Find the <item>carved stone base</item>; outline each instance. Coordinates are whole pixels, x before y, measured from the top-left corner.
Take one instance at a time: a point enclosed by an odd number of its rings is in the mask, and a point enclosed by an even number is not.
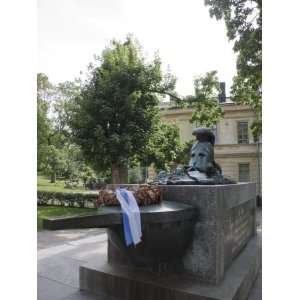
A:
[[[233,262],[226,272],[224,279],[219,285],[213,285],[203,284],[197,278],[182,274],[162,273],[151,272],[134,268],[115,266],[108,264],[91,264],[80,267],[80,289],[101,295],[106,295],[114,299],[131,300],[193,300],[245,300],[258,274],[261,262],[261,251],[257,235],[251,239],[246,247],[238,257]]]
[[[194,185],[188,186],[162,186],[162,191],[163,199],[172,202],[188,204],[198,209],[198,218],[195,225],[193,241],[189,246],[186,251],[183,258],[184,268],[186,272],[196,275],[204,282],[211,284],[219,284],[223,279],[226,271],[234,260],[236,256],[240,253],[255,234],[256,228],[256,219],[255,196],[256,188],[254,183],[238,183],[240,184],[205,186]]]

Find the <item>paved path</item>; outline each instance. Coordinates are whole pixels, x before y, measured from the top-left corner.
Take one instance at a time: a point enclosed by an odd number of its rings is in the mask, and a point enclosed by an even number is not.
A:
[[[38,232],[38,300],[114,300],[106,297],[97,296],[84,292],[79,291],[79,266],[89,261],[97,260],[106,253],[107,237],[104,229],[84,229],[80,230],[69,230],[47,231]],[[248,300],[261,300],[261,271],[252,289]],[[261,210],[258,210],[258,231],[261,231]]]
[[[253,287],[248,298],[248,300],[262,300],[262,271],[260,270],[259,274]],[[257,212],[257,230],[258,234],[260,237],[260,242],[262,239],[262,213],[261,209],[258,209]]]

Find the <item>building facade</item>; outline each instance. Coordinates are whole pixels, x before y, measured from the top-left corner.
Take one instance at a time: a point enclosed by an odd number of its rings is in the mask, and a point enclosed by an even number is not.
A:
[[[255,142],[250,129],[251,124],[255,119],[255,115],[253,111],[250,107],[229,102],[220,103],[225,116],[218,122],[214,130],[216,139],[215,148],[215,161],[221,166],[224,175],[240,182],[246,182],[251,181],[257,183],[257,194],[261,196],[261,153],[262,151],[261,142]],[[169,123],[175,123],[179,127],[181,143],[195,139],[191,132],[196,126],[190,123],[192,113],[193,109],[187,109],[173,108],[167,105],[162,105],[160,112],[162,120]]]

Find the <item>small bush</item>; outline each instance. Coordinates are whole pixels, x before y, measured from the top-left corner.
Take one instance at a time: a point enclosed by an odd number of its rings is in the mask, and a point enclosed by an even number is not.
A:
[[[63,206],[72,207],[89,208],[93,208],[95,207],[94,202],[98,197],[98,193],[93,194],[91,193],[80,193],[60,192],[56,192],[38,191],[37,194],[37,204],[40,205],[46,205]]]
[[[138,167],[134,168],[129,169],[128,174],[128,179],[130,184],[137,184],[144,183],[145,181],[143,177],[142,170],[142,168]]]
[[[103,179],[94,177],[90,177],[86,180],[85,187],[88,189],[93,190],[97,190],[102,189],[105,185],[105,183]]]
[[[63,187],[71,189],[78,187],[79,183],[79,180],[77,179],[70,179],[66,181],[65,182],[65,186]]]

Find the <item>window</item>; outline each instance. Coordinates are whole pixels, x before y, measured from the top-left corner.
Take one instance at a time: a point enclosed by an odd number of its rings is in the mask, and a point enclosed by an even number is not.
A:
[[[242,163],[240,164],[239,165],[239,182],[249,182],[250,180],[250,170],[249,163]]]
[[[242,121],[238,122],[238,144],[247,144],[249,143],[248,134],[248,122],[246,121]]]

